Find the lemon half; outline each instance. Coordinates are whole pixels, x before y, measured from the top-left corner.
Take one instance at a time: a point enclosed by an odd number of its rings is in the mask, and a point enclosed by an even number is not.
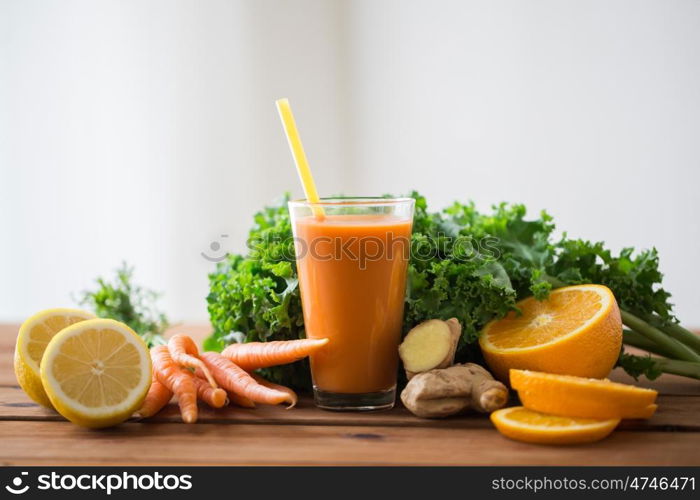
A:
[[[48,343],[41,365],[41,379],[45,390],[52,404],[58,412],[73,423],[86,427],[107,427],[124,421],[141,406],[151,384],[151,360],[148,348],[142,339],[125,324],[109,319],[91,319],[73,325],[62,330]]]
[[[19,384],[29,397],[39,404],[50,408],[51,404],[42,386],[40,374],[40,363],[46,347],[51,339],[64,328],[78,322],[93,318],[93,314],[82,310],[65,308],[55,308],[41,311],[28,319],[21,325],[15,346],[14,363],[15,374]]]

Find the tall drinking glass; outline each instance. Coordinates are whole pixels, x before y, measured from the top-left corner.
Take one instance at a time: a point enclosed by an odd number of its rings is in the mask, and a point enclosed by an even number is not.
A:
[[[369,410],[390,408],[394,405],[398,359],[398,346],[401,334],[414,205],[412,198],[329,198],[315,204],[304,201],[290,201],[289,206],[293,228],[298,272],[305,326],[307,337],[331,339],[324,349],[310,357],[315,401],[320,408],[334,410]]]

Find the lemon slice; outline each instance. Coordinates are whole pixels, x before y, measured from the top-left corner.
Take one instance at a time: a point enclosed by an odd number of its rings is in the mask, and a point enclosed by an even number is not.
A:
[[[141,406],[151,383],[151,361],[148,349],[144,341],[125,324],[109,319],[92,319],[75,324],[59,332],[48,344],[41,365],[41,378],[45,390],[52,404],[61,415],[76,424],[87,427],[106,427],[122,422]]]
[[[40,375],[40,363],[45,349],[52,337],[64,328],[78,322],[93,318],[93,314],[78,309],[56,308],[42,311],[32,316],[21,325],[16,342],[14,358],[14,366],[15,374],[19,384],[29,397],[36,402],[47,407],[52,407],[42,385]]]
[[[607,437],[619,423],[620,419],[609,419],[603,420],[555,416],[531,410],[518,406],[495,411],[490,415],[491,420],[501,434],[512,439],[525,442],[543,444],[573,444],[594,442]]]

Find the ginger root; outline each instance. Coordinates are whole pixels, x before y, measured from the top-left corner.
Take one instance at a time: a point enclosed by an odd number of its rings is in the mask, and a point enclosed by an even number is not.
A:
[[[426,418],[440,418],[460,413],[468,409],[486,413],[502,408],[508,400],[508,389],[500,382],[494,379],[488,371],[479,365],[471,363],[453,365],[449,368],[435,369],[415,375],[408,383],[401,394],[401,399],[404,405],[416,416]]]
[[[456,318],[452,318],[447,321],[436,319],[427,320],[416,326],[408,332],[399,348],[399,354],[409,380],[417,374],[438,368],[447,368],[453,364],[456,351],[461,334],[462,326]]]

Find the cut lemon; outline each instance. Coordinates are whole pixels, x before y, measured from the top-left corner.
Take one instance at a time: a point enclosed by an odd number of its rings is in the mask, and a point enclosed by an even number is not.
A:
[[[42,386],[40,374],[40,363],[46,347],[53,336],[66,327],[78,322],[93,318],[92,314],[82,310],[63,308],[43,310],[27,319],[21,326],[17,337],[14,356],[14,368],[16,377],[19,384],[29,397],[36,402],[50,408],[51,404]]]
[[[70,421],[85,427],[104,427],[114,425],[125,420],[140,407],[151,384],[151,361],[148,349],[144,341],[125,324],[109,319],[92,319],[71,326],[62,330],[48,344],[41,365],[41,379],[49,399],[58,412]]]
[[[510,370],[510,380],[512,388],[518,391],[519,398],[526,408],[555,415],[592,418],[650,418],[656,410],[657,391],[604,380],[577,377],[518,370]]]
[[[530,410],[521,406],[497,410],[490,415],[491,420],[499,432],[509,438],[530,443],[547,444],[574,444],[594,442],[607,437],[619,423],[620,419],[609,419],[605,420],[565,417],[555,416]]]
[[[512,313],[502,319],[493,321],[486,325],[479,338],[480,347],[491,370],[501,380],[507,383],[509,370],[513,368],[597,378],[605,378],[614,366],[618,358],[622,342],[622,323],[617,303],[611,291],[606,287],[598,285],[581,285],[561,288],[552,291],[548,299],[539,301],[532,297],[516,303],[522,314]]]

